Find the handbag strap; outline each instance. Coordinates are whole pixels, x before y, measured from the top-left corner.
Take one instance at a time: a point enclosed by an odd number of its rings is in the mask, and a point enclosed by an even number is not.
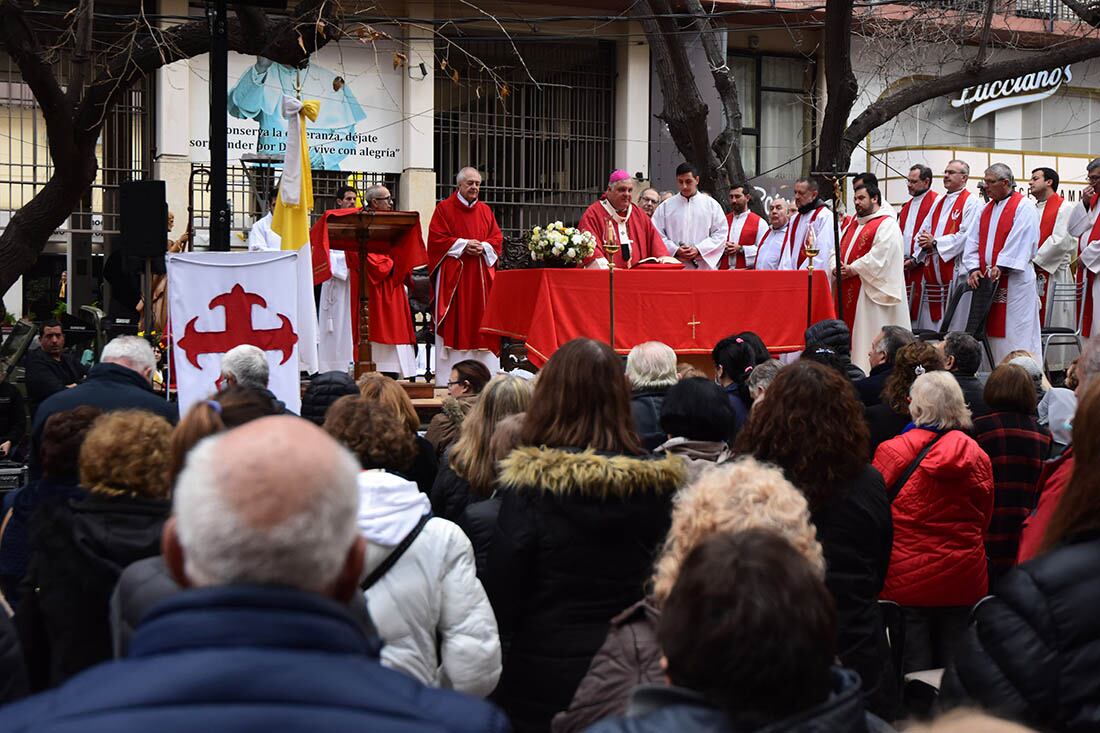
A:
[[[360,586],[363,591],[367,591],[391,569],[408,549],[430,519],[432,514],[425,514],[382,563],[378,566],[361,582]]]
[[[892,503],[923,460],[928,454],[936,443],[950,431],[941,434],[937,434],[916,456],[903,473],[890,486],[888,492],[889,501]]]

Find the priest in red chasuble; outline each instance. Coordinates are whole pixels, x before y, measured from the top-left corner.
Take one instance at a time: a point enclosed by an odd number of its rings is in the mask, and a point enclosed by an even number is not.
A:
[[[885,325],[894,325],[909,329],[911,324],[906,294],[902,232],[896,219],[881,208],[881,195],[877,186],[868,185],[855,191],[854,198],[855,217],[844,230],[841,242],[841,263],[834,273],[839,277],[843,304],[843,314],[852,334],[852,362],[865,371],[870,372],[869,353],[875,337]]]
[[[367,243],[373,251],[367,253],[366,272],[371,352],[378,371],[410,377],[416,374],[415,335],[405,283],[412,270],[428,262],[420,227],[412,226],[394,243]],[[333,277],[322,286],[319,323],[319,335],[322,370],[347,370],[349,360],[354,362],[360,337],[359,301],[360,293],[360,253],[355,249],[340,251],[332,249],[329,260]],[[311,230],[311,241],[315,251],[328,251],[332,246],[327,224],[332,218],[358,214],[360,209],[353,207],[328,210]],[[393,199],[386,186],[372,185],[363,192],[363,207],[372,211],[392,211]],[[350,313],[350,319],[344,319],[343,313]]]
[[[616,170],[611,174],[605,194],[586,210],[579,223],[579,229],[593,233],[597,241],[596,252],[584,263],[587,268],[607,268],[608,261],[602,245],[607,235],[609,221],[614,222],[614,232],[621,249],[613,256],[616,267],[634,267],[641,259],[667,257],[669,253],[661,236],[649,216],[633,202],[634,182],[629,173],[624,170]]]
[[[436,370],[437,386],[444,386],[450,378],[451,368],[455,363],[469,359],[481,360],[492,373],[499,371],[499,338],[480,334],[480,325],[494,277],[494,266],[502,251],[503,238],[492,209],[478,198],[482,177],[475,168],[467,167],[458,172],[456,194],[438,203],[430,223],[428,249],[429,266],[435,282]]]

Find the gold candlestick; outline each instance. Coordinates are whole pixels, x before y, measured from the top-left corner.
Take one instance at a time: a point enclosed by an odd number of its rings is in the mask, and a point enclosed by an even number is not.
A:
[[[614,220],[608,218],[603,249],[608,258],[609,284],[609,342],[613,351],[615,348],[615,318],[614,273],[616,268],[614,258],[621,248],[616,237]]]
[[[807,270],[808,274],[807,307],[807,328],[812,325],[813,271],[814,273],[814,260],[819,253],[815,234],[811,224],[808,225],[806,243],[805,241],[804,250],[808,258]]]

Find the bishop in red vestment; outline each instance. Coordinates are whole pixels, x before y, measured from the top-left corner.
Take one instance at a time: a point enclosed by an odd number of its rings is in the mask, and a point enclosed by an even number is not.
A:
[[[482,178],[475,168],[465,168],[458,174],[456,194],[437,204],[429,227],[428,260],[435,284],[436,370],[437,385],[443,385],[449,380],[452,365],[462,360],[473,359],[483,362],[492,373],[499,371],[499,339],[480,333],[480,325],[494,277],[494,266],[502,250],[502,234],[490,207],[478,199]]]
[[[663,239],[649,216],[633,202],[634,181],[626,171],[618,170],[611,174],[605,195],[586,210],[579,223],[579,229],[593,233],[597,241],[596,252],[584,262],[586,267],[607,267],[607,256],[602,246],[607,234],[609,221],[614,222],[614,232],[621,249],[613,256],[617,268],[632,267],[643,259],[651,257],[664,257],[669,255]]]

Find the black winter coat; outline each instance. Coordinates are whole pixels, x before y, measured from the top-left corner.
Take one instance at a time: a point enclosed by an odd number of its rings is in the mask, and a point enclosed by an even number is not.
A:
[[[302,399],[301,416],[318,425],[323,425],[327,409],[342,396],[351,395],[359,395],[359,390],[354,380],[346,372],[336,371],[330,371],[315,375],[311,378],[310,383]]]
[[[668,438],[660,426],[660,417],[662,402],[669,387],[656,387],[637,390],[633,392],[630,405],[634,420],[635,431],[642,440],[645,447],[651,451],[664,442]]]
[[[468,504],[456,521],[459,526],[466,534],[474,549],[477,575],[484,583],[487,571],[490,551],[502,500],[495,494],[487,499],[473,502]]]
[[[984,384],[974,375],[967,376],[952,372],[952,374],[962,390],[965,400],[972,413],[972,417],[976,418],[987,414],[991,411],[984,401]]]
[[[887,405],[881,402],[870,407],[866,407],[864,411],[870,438],[869,442],[870,452],[869,456],[872,460],[879,445],[901,434],[906,426],[911,422],[911,418],[908,414],[904,415],[899,414]]]
[[[681,458],[673,456],[658,460],[567,449],[523,447],[512,452],[502,463],[499,493],[501,504],[484,584],[492,602],[505,648],[502,676],[494,698],[509,713],[516,731],[546,731],[554,714],[567,707],[595,652],[605,640],[612,617],[643,598],[644,585],[651,572],[655,554],[670,525],[671,498],[686,476]]]
[[[449,448],[440,459],[435,479],[430,494],[433,515],[452,521],[457,521],[470,501],[470,486],[468,481],[456,474],[449,464],[451,450]]]
[[[867,408],[881,403],[881,393],[886,381],[893,369],[893,364],[881,364],[872,368],[868,376],[853,383],[860,399]]]
[[[812,519],[824,552],[826,567],[826,584],[836,600],[838,620],[838,655],[844,666],[857,672],[860,676],[868,710],[889,721],[897,716],[898,690],[893,673],[882,613],[877,600],[884,584],[891,554],[893,537],[892,515],[882,475],[868,464],[859,476],[849,484],[843,494],[824,506],[812,511]]]
[[[26,697],[30,692],[22,650],[16,630],[6,611],[0,608],[0,705],[4,704]]]
[[[996,586],[996,593],[975,606],[970,626],[956,651],[953,666],[947,669],[941,690],[941,700],[946,707],[976,703],[994,713],[1043,730],[1092,731],[1100,729],[1100,585],[1100,532],[1094,532],[1067,543],[1009,571]]]
[[[88,667],[111,658],[112,650],[108,616],[109,599],[122,571],[133,562],[159,554],[161,529],[171,510],[169,501],[125,496],[111,497],[93,494],[85,498],[49,504],[37,512],[32,523],[32,555],[16,612],[16,623],[29,667],[32,688],[37,691],[60,683]]]

